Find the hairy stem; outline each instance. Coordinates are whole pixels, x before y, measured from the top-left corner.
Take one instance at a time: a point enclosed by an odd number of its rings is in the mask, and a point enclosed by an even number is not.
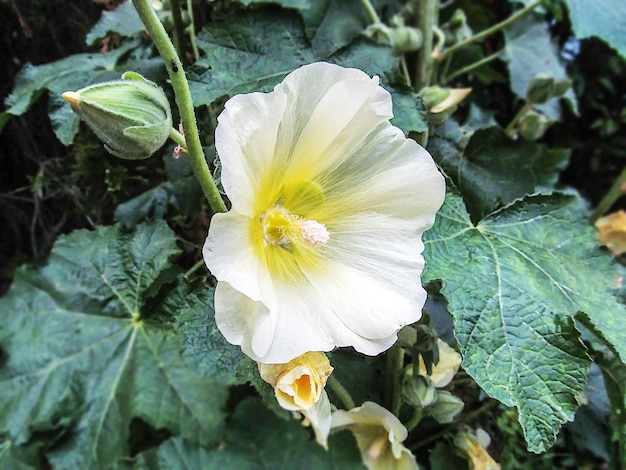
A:
[[[190,21],[189,32],[192,49],[195,61],[198,61],[200,56],[199,51],[197,44],[195,26],[193,8],[193,0],[187,0],[187,10],[189,15]]]
[[[327,384],[333,391],[341,401],[344,405],[347,410],[351,410],[355,407],[355,403],[349,393],[341,383],[332,375],[328,379]]]
[[[422,46],[417,52],[417,59],[415,80],[414,87],[417,92],[430,84],[433,68],[433,41],[434,29],[438,22],[438,8],[439,0],[422,0],[417,5],[417,22],[416,27],[422,32],[423,40]]]
[[[525,16],[534,10],[538,6],[543,3],[543,0],[536,0],[536,1],[512,15],[505,20],[491,27],[486,29],[475,35],[465,40],[455,44],[442,53],[440,59],[442,60],[449,55],[469,44],[480,41],[488,36],[505,28],[519,19]]]
[[[442,430],[431,435],[411,445],[410,449],[414,451],[437,440],[456,429],[458,429],[461,425],[469,422],[499,404],[498,400],[488,400],[487,402],[477,409],[461,417],[459,420],[452,424],[445,426]]]
[[[527,101],[522,108],[521,108],[508,125],[505,130],[505,132],[508,136],[512,136],[515,129],[519,121],[530,108],[531,106]]]
[[[397,416],[399,412],[401,404],[402,392],[403,365],[404,361],[404,349],[396,342],[392,348],[387,353],[385,372],[385,405],[387,409]]]
[[[186,62],[184,52],[184,45],[183,26],[182,15],[181,11],[180,0],[170,0],[173,24],[173,40],[175,48],[184,65]]]
[[[186,150],[187,146],[185,138],[181,133],[176,130],[176,129],[172,128],[171,130],[170,128],[169,136],[175,143],[181,147]]]
[[[448,76],[443,78],[442,83],[444,84],[456,77],[470,72],[498,58],[503,52],[503,50],[501,50],[484,58],[455,71]]]
[[[227,209],[211,176],[201,144],[189,87],[181,61],[169,37],[151,5],[150,0],[132,0],[138,13],[166,66],[174,91],[185,134],[185,138],[187,145],[187,152],[194,172],[211,207],[214,212],[226,212]]]
[[[380,23],[381,21],[373,6],[370,1],[371,0],[361,0],[361,2],[367,11],[372,21],[372,23]]]
[[[600,217],[609,210],[609,209],[615,202],[618,198],[626,194],[626,168],[624,168],[619,176],[603,199],[602,199],[593,212],[590,218],[592,224]]]

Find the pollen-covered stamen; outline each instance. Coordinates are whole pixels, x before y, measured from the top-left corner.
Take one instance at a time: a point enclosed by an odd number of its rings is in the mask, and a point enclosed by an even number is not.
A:
[[[302,229],[302,238],[313,247],[317,247],[325,245],[330,239],[330,234],[324,225],[314,220],[304,220],[300,225]]]
[[[293,243],[299,240],[313,247],[319,247],[325,245],[330,238],[330,234],[324,225],[314,220],[309,220],[293,214],[286,209],[280,206],[275,206],[261,215],[259,219],[263,230],[263,238],[265,245],[279,246],[287,250],[291,251]]]

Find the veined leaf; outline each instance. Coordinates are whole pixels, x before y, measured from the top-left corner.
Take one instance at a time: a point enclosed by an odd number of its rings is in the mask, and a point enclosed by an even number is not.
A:
[[[35,431],[61,430],[65,433],[47,455],[56,468],[104,468],[128,455],[129,424],[133,418],[140,418],[157,429],[164,428],[195,442],[211,444],[216,442],[221,427],[226,391],[222,386],[186,367],[180,355],[183,339],[159,319],[185,306],[165,301],[149,306],[147,295],[152,293],[169,266],[171,257],[178,253],[174,235],[163,221],[138,226],[134,233],[128,233],[117,227],[102,227],[93,232],[77,231],[58,239],[46,266],[39,269],[25,267],[17,271],[13,286],[0,304],[3,325],[0,331],[0,347],[8,356],[0,372],[0,421],[4,432],[18,445],[26,442]]]
[[[428,148],[439,165],[452,179],[462,195],[473,220],[477,221],[493,211],[529,194],[543,190],[552,191],[560,172],[568,162],[570,151],[563,149],[549,149],[543,145],[524,140],[511,140],[500,127],[495,126],[473,132],[468,142],[464,129],[459,127],[453,120],[449,120],[428,143]]]
[[[220,97],[255,91],[269,91],[290,72],[300,66],[314,61],[314,57],[302,30],[302,26],[297,14],[286,11],[276,12],[270,14],[262,9],[251,12],[240,12],[237,16],[215,22],[202,30],[198,36],[198,46],[206,52],[206,56],[201,58],[190,71],[190,86],[195,106],[211,103]]]
[[[361,0],[316,0],[310,8],[301,12],[306,26],[306,34],[316,55],[321,58],[327,58],[350,43],[362,33],[369,24],[371,20]]]
[[[569,14],[574,32],[577,38],[582,39],[593,37],[598,37],[619,53],[622,57],[626,58],[626,34],[624,34],[624,21],[626,17],[626,2],[622,1],[608,0],[596,0],[592,1],[578,0],[565,0],[569,10]]]
[[[166,441],[157,449],[139,455],[138,468],[151,470],[174,469],[203,469],[222,468],[242,470],[257,469],[298,469],[302,468],[338,470],[363,469],[359,452],[351,433],[343,432],[329,438],[329,451],[325,450],[314,441],[307,438],[305,429],[294,419],[282,420],[274,415],[262,405],[258,399],[246,399],[238,405],[229,423],[221,449],[209,450],[177,438]]]
[[[517,407],[530,451],[541,452],[551,445],[561,424],[574,418],[578,395],[582,392],[590,362],[572,318],[580,311],[610,346],[626,360],[626,332],[621,326],[626,316],[626,310],[609,291],[612,258],[598,249],[593,230],[581,216],[583,210],[577,197],[562,195],[528,197],[473,225],[460,197],[453,190],[448,196],[433,228],[425,234],[426,266],[424,281],[442,279],[442,292],[455,319],[455,334],[463,356],[464,368],[486,393],[507,405]]]
[[[113,32],[122,36],[131,37],[145,30],[145,28],[135,8],[130,0],[126,0],[113,11],[103,11],[100,19],[88,33],[86,39],[86,43],[90,45],[94,44],[97,40],[106,36],[109,32]]]
[[[517,21],[504,31],[506,43],[504,59],[508,62],[512,90],[518,97],[525,99],[528,86],[533,79],[539,74],[544,74],[556,79],[567,78],[565,69],[559,60],[555,44],[553,44],[548,29],[548,25],[543,21],[538,21],[530,16]],[[553,120],[557,120],[561,117],[558,99],[552,99],[544,104],[534,106]],[[577,101],[572,88],[562,97],[569,102],[573,110],[577,113]]]

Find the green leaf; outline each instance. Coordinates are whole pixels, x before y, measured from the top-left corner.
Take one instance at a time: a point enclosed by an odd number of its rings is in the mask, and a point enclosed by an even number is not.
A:
[[[464,197],[465,202],[473,220],[477,221],[495,210],[529,194],[541,191],[551,191],[557,181],[560,172],[567,164],[570,151],[563,149],[551,149],[533,142],[522,140],[512,140],[497,126],[479,130],[473,133],[466,145],[465,130],[450,119],[429,142],[428,148],[438,164],[452,179]]]
[[[626,34],[624,34],[624,23],[626,20],[626,3],[622,0],[596,0],[592,1],[584,0],[565,0],[569,10],[569,14],[574,32],[577,38],[582,39],[593,37],[598,37],[619,53],[622,57],[626,58]]]
[[[237,375],[237,369],[244,356],[239,347],[233,345],[227,342],[216,326],[214,318],[214,304],[213,299],[214,289],[203,288],[186,295],[187,299],[187,306],[179,312],[176,318],[178,328],[184,336],[184,354],[191,366],[201,374],[226,384],[234,384],[241,383]]]
[[[317,0],[309,9],[301,12],[306,28],[306,35],[310,42],[315,55],[321,58],[327,58],[350,43],[361,34],[371,21],[361,0]]]
[[[192,445],[178,438],[168,440],[157,449],[140,454],[137,466],[142,469],[157,470],[185,468],[190,469],[205,469],[220,468],[244,470],[265,468],[269,469],[300,468],[339,470],[363,469],[359,452],[350,433],[344,432],[331,436],[329,440],[329,448],[327,452],[313,440],[308,438],[306,430],[294,419],[288,421],[279,419],[263,406],[258,399],[246,399],[238,405],[229,423],[225,437],[219,449],[207,449]]]
[[[20,447],[15,447],[11,441],[6,440],[0,443],[0,468],[14,470],[32,470],[40,468],[39,459],[36,450]]]
[[[412,132],[422,133],[428,131],[428,124],[426,116],[426,111],[422,101],[415,93],[402,93],[384,85],[387,90],[391,92],[393,103],[393,110],[394,116],[390,122],[404,131],[407,136]]]
[[[34,431],[63,430],[64,435],[47,454],[55,468],[105,468],[128,454],[129,425],[133,418],[139,418],[157,429],[165,429],[201,444],[213,444],[218,440],[226,392],[224,388],[186,367],[181,356],[182,338],[159,318],[170,318],[180,304],[166,301],[150,303],[170,265],[170,259],[179,252],[174,235],[163,221],[139,226],[131,234],[118,227],[101,227],[92,232],[78,231],[59,238],[46,265],[40,268],[22,268],[16,272],[14,284],[0,304],[2,319],[0,347],[8,356],[0,372],[0,434],[5,433],[19,445],[28,441]]]
[[[506,43],[503,59],[508,62],[512,90],[518,97],[525,99],[528,86],[534,77],[541,73],[557,79],[567,78],[567,74],[558,57],[556,46],[552,41],[548,29],[548,25],[544,22],[539,22],[532,17],[527,17],[517,21],[504,31]],[[534,106],[553,120],[558,120],[560,116],[560,110],[557,99],[552,99],[544,104]],[[572,88],[562,98],[567,100],[574,111],[577,112],[577,101]]]
[[[609,291],[608,276],[614,264],[611,257],[597,248],[594,229],[581,217],[584,210],[577,197],[562,195],[528,197],[473,225],[460,197],[451,190],[433,228],[426,233],[425,249],[426,267],[423,281],[442,280],[442,292],[455,319],[455,334],[463,356],[464,368],[486,393],[505,404],[519,408],[519,416],[530,450],[540,453],[553,443],[560,424],[573,419],[578,396],[583,389],[590,362],[572,320],[573,315],[583,311],[586,319],[613,349],[626,359],[626,331],[621,327],[626,310]]]
[[[145,30],[145,28],[138,14],[131,1],[127,0],[112,11],[103,11],[100,19],[89,32],[86,37],[86,44],[92,45],[110,33],[116,33],[122,36],[131,37]]]
[[[12,93],[5,99],[5,104],[8,108],[5,112],[11,115],[18,116],[26,112],[35,100],[47,90],[50,96],[49,113],[55,134],[64,145],[71,145],[78,130],[79,117],[71,111],[70,105],[61,98],[61,94],[66,91],[77,90],[91,84],[120,78],[121,74],[129,68],[139,71],[140,65],[149,69],[156,67],[163,69],[160,59],[147,59],[140,62],[122,65],[122,58],[138,43],[130,43],[113,51],[100,54],[77,54],[45,65],[35,66],[29,64],[25,65],[17,75]]]
[[[213,22],[198,34],[198,46],[207,53],[191,68],[189,77],[191,90],[195,106],[209,104],[221,97],[256,91],[269,91],[290,72],[300,66],[314,61],[314,56],[305,37],[301,23],[297,14],[287,11],[274,11],[270,13],[264,9],[259,9],[252,12],[239,12],[236,16]]]

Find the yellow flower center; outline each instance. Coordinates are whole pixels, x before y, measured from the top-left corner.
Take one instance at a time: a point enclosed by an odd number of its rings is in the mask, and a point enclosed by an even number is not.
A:
[[[328,242],[330,235],[328,231],[324,225],[314,220],[308,220],[293,214],[280,205],[276,205],[262,214],[259,219],[262,227],[263,239],[265,246],[277,246],[292,252],[292,245],[297,242],[303,242],[307,245],[313,247],[323,246]]]

